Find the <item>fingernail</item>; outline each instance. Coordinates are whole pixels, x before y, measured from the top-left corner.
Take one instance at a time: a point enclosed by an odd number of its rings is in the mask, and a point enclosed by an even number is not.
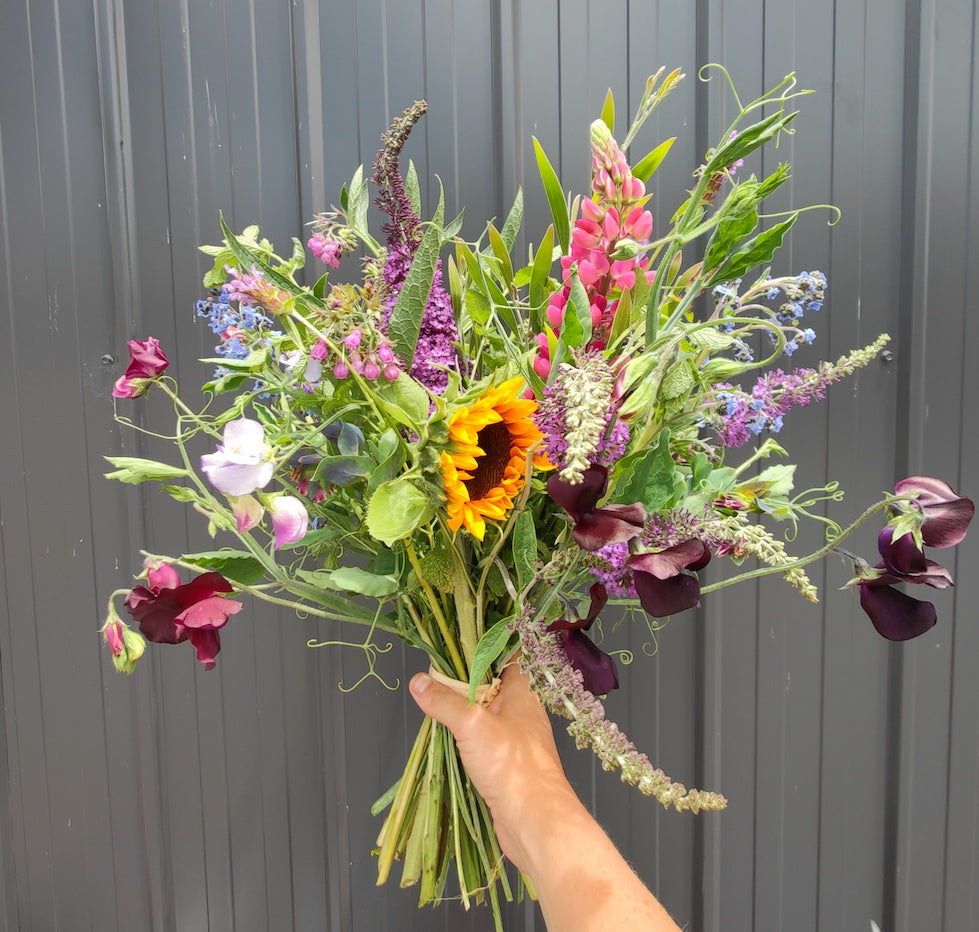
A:
[[[416,695],[421,695],[428,687],[432,681],[430,677],[426,674],[418,674],[410,681],[410,690]]]

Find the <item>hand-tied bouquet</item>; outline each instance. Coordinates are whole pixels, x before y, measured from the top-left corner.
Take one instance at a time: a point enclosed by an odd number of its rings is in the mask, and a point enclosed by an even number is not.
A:
[[[129,342],[131,362],[113,392],[132,399],[157,386],[174,403],[176,464],[131,457],[107,457],[121,482],[159,481],[163,491],[206,516],[211,534],[238,538],[238,546],[173,558],[145,554],[145,583],[113,594],[103,632],[117,668],[130,673],[148,641],[192,644],[201,663],[213,669],[228,620],[244,606],[229,594],[245,594],[313,616],[361,625],[368,675],[373,671],[375,638],[395,636],[426,653],[435,674],[458,683],[474,701],[490,701],[502,667],[516,655],[548,709],[569,719],[571,734],[625,780],[677,810],[721,809],[725,798],[673,782],[607,720],[598,697],[619,686],[616,662],[590,635],[609,602],[654,629],[672,615],[697,606],[704,592],[776,572],[811,602],[818,596],[803,567],[834,551],[852,560],[861,605],[883,637],[915,638],[936,623],[935,607],[893,587],[902,582],[948,588],[952,576],[923,550],[961,542],[975,508],[941,479],[906,478],[845,528],[808,510],[818,501],[840,499],[836,483],[793,496],[793,465],[755,466],[784,451],[771,437],[791,409],[823,398],[828,386],[874,360],[888,336],[814,369],[772,367],[816,335],[802,321],[822,306],[827,280],[817,271],[773,278],[769,263],[800,212],[763,224],[758,206],[790,177],[784,162],[764,178],[736,176],[746,156],[789,130],[794,76],[745,106],[736,98],[739,114],[692,176],[692,185],[663,234],[655,236],[645,185],[672,148],[670,138],[630,166],[625,153],[643,122],[683,76],[661,71],[648,80],[638,111],[621,144],[615,142],[612,94],[590,130],[593,181],[587,194],[570,200],[536,139],[536,157],[553,220],[521,268],[512,259],[523,207],[520,195],[500,228],[489,222],[477,243],[460,239],[461,217],[445,224],[441,198],[433,218],[422,222],[418,180],[412,164],[402,176],[399,153],[426,104],[413,103],[385,134],[369,180],[358,168],[335,209],[316,217],[307,247],[334,271],[346,254],[362,253],[362,274],[356,281],[301,283],[305,252],[299,239],[286,259],[253,226],[236,235],[222,220],[223,245],[203,248],[215,260],[196,310],[220,340],[203,410],[193,410],[178,393],[157,339]],[[512,895],[486,805],[470,785],[445,728],[425,718],[401,778],[374,808],[389,810],[377,842],[379,884],[400,859],[402,886],[420,882],[420,903],[440,901],[453,863],[462,900],[490,901],[499,926],[500,895]],[[807,517],[827,522],[826,545],[804,557],[791,556],[761,518],[795,523]],[[843,539],[874,514],[886,517],[876,566],[840,549]],[[701,587],[697,573],[714,557],[736,569],[724,580]],[[375,185],[383,242],[368,230],[369,181]],[[216,448],[193,462],[187,444],[200,436]],[[734,466],[727,455],[756,437],[760,445]],[[139,631],[127,627],[114,606],[118,595]],[[734,381],[763,368],[750,387]],[[736,570],[749,557],[761,566]],[[183,582],[177,567],[197,574]]]

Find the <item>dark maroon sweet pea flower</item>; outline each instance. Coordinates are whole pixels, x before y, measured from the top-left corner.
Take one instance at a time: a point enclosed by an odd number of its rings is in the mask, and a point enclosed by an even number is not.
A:
[[[115,397],[126,398],[136,398],[146,393],[151,382],[160,376],[170,364],[156,338],[150,337],[145,341],[132,340],[127,343],[130,360],[124,375],[116,381],[112,393]]]
[[[130,614],[139,624],[140,631],[148,640],[158,643],[176,644],[188,639],[196,650],[198,659],[208,669],[213,669],[220,644],[218,630],[226,624],[228,617],[240,611],[243,603],[218,595],[233,591],[232,585],[221,574],[213,572],[199,575],[186,584],[180,584],[175,570],[166,563],[149,571],[149,587],[137,586],[130,591],[125,603]]]
[[[603,584],[595,582],[590,588],[591,604],[586,618],[577,620],[558,619],[545,629],[549,632],[562,631],[565,650],[572,668],[582,673],[584,688],[594,695],[602,696],[619,687],[615,660],[595,645],[585,632],[592,624],[606,604],[608,592]]]
[[[548,479],[547,490],[551,498],[571,515],[575,523],[572,533],[575,540],[582,549],[594,551],[613,543],[623,543],[637,536],[647,518],[646,508],[641,503],[629,504],[613,504],[597,507],[607,488],[608,472],[605,466],[593,465],[584,470],[583,481],[577,484],[568,483],[555,474]]]
[[[902,495],[914,495],[914,506],[922,513],[924,520],[921,526],[921,534],[924,545],[939,548],[955,546],[965,538],[969,524],[973,518],[975,507],[971,499],[960,496],[943,480],[925,476],[912,476],[897,483],[894,488],[895,493]]]
[[[902,581],[897,577],[886,573],[873,579],[865,579],[859,582],[860,606],[870,618],[876,630],[888,640],[899,641],[911,639],[923,634],[936,624],[937,618],[935,606],[929,602],[916,599],[893,587],[893,584]]]
[[[924,553],[915,544],[912,534],[907,533],[895,540],[893,528],[887,526],[878,535],[878,548],[883,561],[881,568],[901,581],[919,584],[925,584],[942,589],[951,587],[954,583],[947,568],[926,558]]]
[[[632,555],[627,562],[632,571],[634,584],[643,609],[652,617],[657,618],[668,616],[700,605],[700,583],[692,573],[706,566],[712,556],[706,544],[694,537],[662,551]]]

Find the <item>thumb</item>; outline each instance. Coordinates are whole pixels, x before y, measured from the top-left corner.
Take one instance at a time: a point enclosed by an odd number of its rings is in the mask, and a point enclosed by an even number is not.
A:
[[[409,689],[414,699],[422,711],[447,727],[454,733],[461,725],[468,712],[474,707],[469,704],[466,698],[424,673],[418,673],[410,680]]]

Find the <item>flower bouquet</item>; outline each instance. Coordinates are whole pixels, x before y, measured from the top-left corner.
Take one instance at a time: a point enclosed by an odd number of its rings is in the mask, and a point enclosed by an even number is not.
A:
[[[816,338],[808,322],[824,301],[826,278],[816,271],[774,277],[770,262],[800,212],[762,219],[759,206],[790,177],[785,163],[763,178],[738,173],[748,155],[790,131],[798,91],[791,75],[754,102],[736,101],[737,116],[692,175],[692,185],[656,234],[645,186],[672,148],[669,139],[631,163],[625,155],[644,121],[684,76],[661,71],[648,80],[634,120],[618,143],[612,94],[590,130],[592,188],[570,199],[536,139],[536,158],[553,221],[520,264],[513,257],[523,209],[520,194],[501,226],[488,223],[475,243],[460,239],[461,217],[447,222],[441,197],[433,216],[423,221],[417,174],[410,163],[402,175],[400,152],[426,104],[417,101],[392,123],[370,172],[358,169],[332,209],[315,217],[310,238],[283,255],[252,226],[236,234],[221,218],[222,244],[203,248],[213,260],[197,310],[219,340],[198,411],[166,374],[168,360],[156,339],[129,342],[131,362],[113,391],[121,400],[160,390],[173,402],[172,462],[113,455],[109,477],[134,484],[149,481],[203,515],[220,549],[172,557],[145,553],[143,583],[112,594],[103,633],[117,668],[130,673],[149,642],[190,643],[208,670],[249,597],[360,628],[367,672],[372,672],[376,639],[397,638],[425,653],[433,673],[479,702],[491,702],[505,664],[519,661],[548,709],[570,720],[569,733],[626,781],[675,810],[723,809],[724,797],[673,782],[606,719],[600,697],[619,686],[619,667],[593,634],[607,605],[653,630],[713,589],[779,573],[804,599],[818,599],[804,567],[834,551],[852,561],[860,602],[883,637],[914,638],[936,623],[935,607],[906,595],[896,584],[953,585],[948,570],[927,558],[924,549],[961,542],[975,508],[940,479],[912,476],[845,526],[810,512],[816,502],[840,499],[837,483],[795,494],[792,465],[764,462],[787,454],[774,439],[790,409],[821,399],[830,385],[875,359],[888,337],[814,368],[778,369],[780,359]],[[465,903],[488,901],[500,926],[500,899],[514,896],[486,806],[470,783],[444,726],[424,719],[400,780],[377,802],[375,813],[387,812],[377,838],[378,884],[399,861],[401,885],[418,884],[423,905],[456,893]],[[823,520],[826,543],[811,554],[791,556],[773,525]],[[868,562],[841,549],[853,529],[876,514],[883,520],[878,559]],[[727,570],[719,581],[702,586],[697,574],[713,559]],[[371,200],[385,217],[377,239],[367,224]],[[306,248],[328,271],[305,279]]]

